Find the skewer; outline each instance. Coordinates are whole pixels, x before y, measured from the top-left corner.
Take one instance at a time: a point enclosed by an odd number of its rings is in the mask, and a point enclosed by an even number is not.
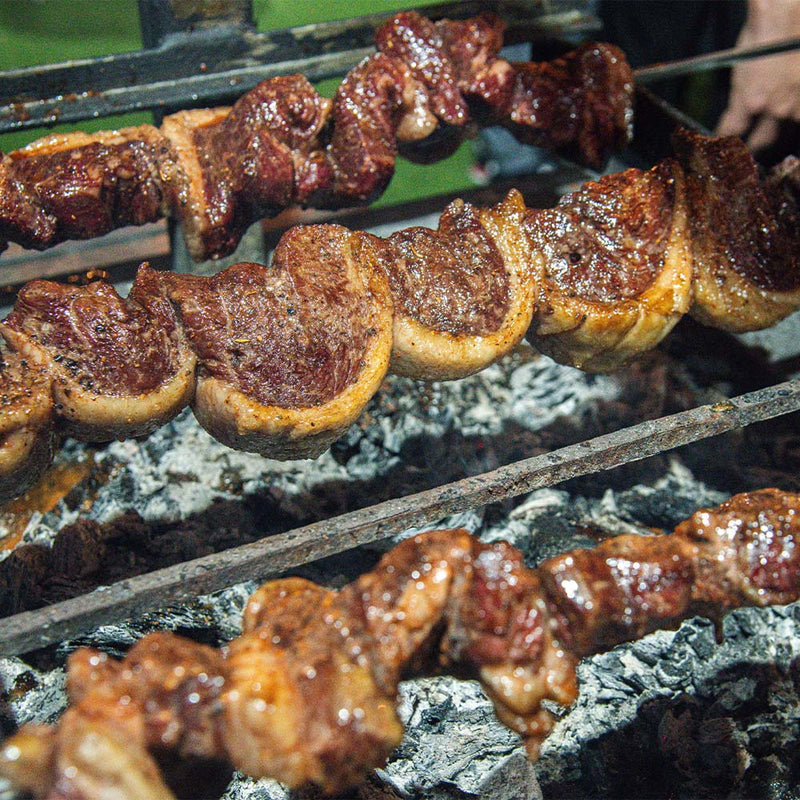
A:
[[[482,506],[550,486],[571,478],[613,468],[738,428],[800,410],[800,378],[723,401],[648,421],[542,455],[524,459],[486,473],[311,524],[248,544],[125,580],[84,595],[34,611],[24,612],[0,621],[0,656],[20,654],[91,630],[98,626],[138,615],[251,579],[264,580],[302,564],[384,539],[408,529],[435,522],[452,513]]]
[[[793,37],[773,42],[746,47],[736,47],[696,56],[634,69],[633,73],[637,84],[647,84],[670,78],[678,77],[698,72],[707,71],[733,66],[741,61],[763,57],[800,49],[800,37]]]

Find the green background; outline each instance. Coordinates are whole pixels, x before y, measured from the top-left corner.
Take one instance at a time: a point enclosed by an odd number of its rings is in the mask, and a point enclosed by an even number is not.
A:
[[[141,45],[137,0],[0,0],[0,69],[37,65],[139,49]],[[395,10],[403,7],[402,0],[253,0],[257,29],[268,30],[320,21]],[[420,197],[459,190],[471,184],[469,169],[473,161],[472,147],[468,141],[453,156],[435,165],[419,166],[401,160],[389,190],[379,203],[393,203],[409,197]],[[139,113],[82,122],[44,130],[32,130],[0,136],[0,149],[6,152],[19,147],[51,131],[108,129],[152,121],[151,115]],[[318,87],[323,94],[331,95],[336,81],[323,84]],[[414,6],[427,5],[436,0],[415,0]]]

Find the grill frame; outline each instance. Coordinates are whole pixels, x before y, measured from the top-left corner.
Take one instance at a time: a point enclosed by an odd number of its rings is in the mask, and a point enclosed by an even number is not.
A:
[[[101,625],[132,617],[253,579],[267,580],[298,566],[388,538],[407,529],[431,523],[456,512],[470,510],[556,484],[575,477],[611,469],[739,428],[800,410],[800,378],[718,402],[648,421],[541,455],[520,460],[485,473],[327,519],[247,544],[124,580],[82,596],[0,620],[0,656],[17,655],[85,633]]]

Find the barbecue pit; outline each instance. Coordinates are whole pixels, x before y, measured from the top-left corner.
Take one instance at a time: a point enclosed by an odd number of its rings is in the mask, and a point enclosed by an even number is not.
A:
[[[1,669],[7,695],[6,724],[55,715],[63,706],[60,666],[67,652],[86,642],[120,652],[144,631],[165,626],[216,643],[234,636],[239,612],[252,582],[288,569],[337,586],[370,565],[389,537],[416,526],[463,525],[489,538],[510,538],[531,560],[618,532],[668,528],[700,506],[714,504],[735,491],[767,485],[797,488],[797,420],[800,386],[792,377],[791,319],[766,341],[780,361],[740,340],[684,322],[660,350],[614,376],[591,376],[554,364],[524,346],[503,363],[456,383],[426,385],[390,377],[360,424],[317,462],[283,464],[228,450],[210,439],[186,412],[147,440],[116,443],[97,449],[74,443],[61,454],[56,475],[83,475],[51,511],[33,511],[19,534],[26,543],[50,545],[59,530],[83,517],[108,526],[117,558],[93,573],[75,544],[63,546],[65,568],[47,575],[49,607],[13,614],[0,623]],[[388,767],[361,789],[360,797],[537,797],[540,790],[547,796],[726,796],[733,793],[788,797],[797,778],[799,615],[793,608],[735,612],[726,622],[723,644],[702,619],[589,660],[582,667],[582,697],[550,738],[536,767],[529,766],[515,737],[494,721],[490,706],[474,685],[438,678],[404,687],[404,712],[410,724],[406,741]],[[672,110],[642,92],[637,111],[637,138],[631,157],[657,159]],[[388,211],[348,213],[346,224],[383,233],[390,226],[432,223],[425,213],[444,204],[438,199]],[[518,180],[530,205],[550,203],[587,174],[565,163],[561,169]],[[229,797],[287,797],[280,786],[235,779]],[[475,192],[475,202],[489,202],[507,187],[496,185]],[[11,581],[6,581],[15,602],[34,605]],[[25,510],[5,518],[21,528]],[[142,518],[117,522],[133,508]],[[96,589],[111,573],[118,582]],[[25,281],[36,261],[25,259]]]

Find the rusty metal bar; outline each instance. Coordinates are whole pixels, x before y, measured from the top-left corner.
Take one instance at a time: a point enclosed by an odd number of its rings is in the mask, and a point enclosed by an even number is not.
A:
[[[131,617],[251,579],[265,579],[299,565],[386,538],[413,527],[433,523],[454,512],[502,500],[581,475],[606,470],[750,424],[800,410],[800,379],[748,393],[724,402],[703,406],[643,423],[436,488],[312,524],[242,546],[132,578],[39,610],[22,613],[0,621],[0,655],[18,654],[59,641],[125,617]]]

